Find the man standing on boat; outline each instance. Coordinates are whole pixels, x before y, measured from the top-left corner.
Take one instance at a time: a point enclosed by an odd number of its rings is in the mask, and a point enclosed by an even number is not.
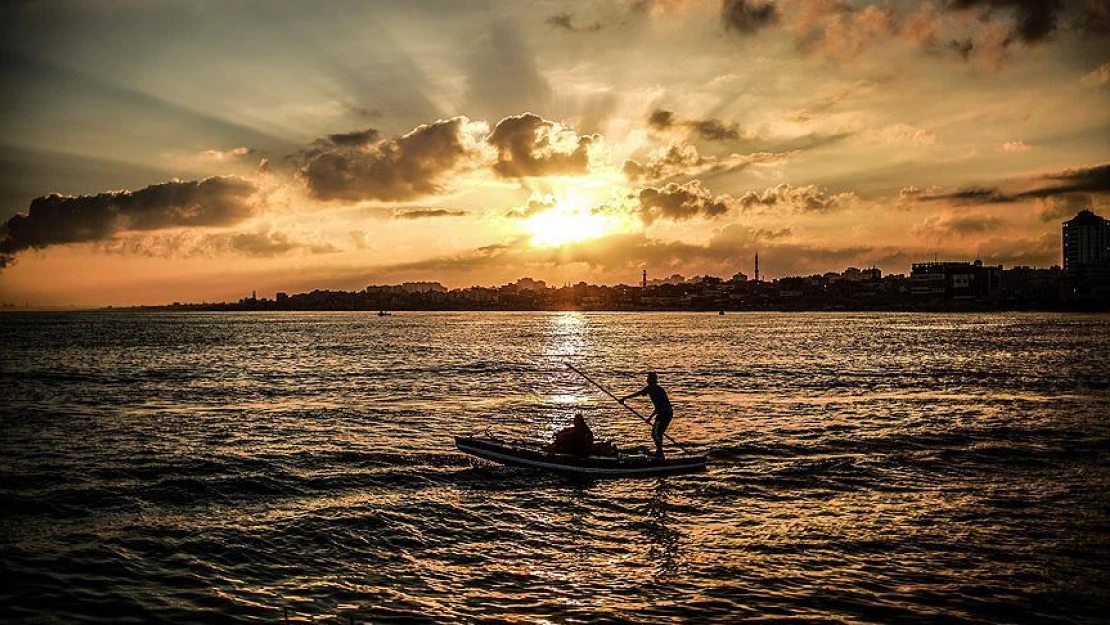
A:
[[[673,417],[673,407],[664,388],[658,384],[658,375],[654,372],[650,372],[647,377],[647,385],[641,390],[619,399],[620,403],[624,404],[627,400],[634,397],[646,395],[651,399],[654,409],[648,419],[655,418],[652,430],[652,437],[656,446],[656,457],[663,458],[663,440],[664,434]]]

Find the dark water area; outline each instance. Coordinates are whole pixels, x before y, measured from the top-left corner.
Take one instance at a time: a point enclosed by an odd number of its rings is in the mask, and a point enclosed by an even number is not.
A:
[[[14,623],[173,623],[282,622],[285,607],[291,622],[593,622],[790,622],[1110,623],[1110,316],[1030,314],[609,314],[600,313],[226,314],[0,314],[2,564],[1,620]],[[546,438],[582,411],[598,434],[625,446],[650,445],[648,429],[563,366],[569,360],[622,394],[638,389],[647,370],[657,370],[677,407],[670,435],[710,455],[709,471],[695,475],[585,482],[520,470],[474,466],[453,447],[452,435],[489,430],[506,438]]]

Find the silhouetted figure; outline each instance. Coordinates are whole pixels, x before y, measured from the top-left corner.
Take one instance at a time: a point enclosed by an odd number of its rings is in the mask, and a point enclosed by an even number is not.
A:
[[[586,456],[590,455],[594,445],[593,434],[581,414],[575,414],[573,425],[557,432],[552,443],[545,447],[545,451],[552,453],[581,456]]]
[[[647,395],[652,401],[654,409],[649,419],[655,418],[652,429],[652,437],[656,446],[656,457],[663,458],[663,436],[673,417],[673,409],[666,392],[658,383],[658,376],[654,371],[647,375],[647,385],[641,390],[620,399],[622,404],[630,398]]]

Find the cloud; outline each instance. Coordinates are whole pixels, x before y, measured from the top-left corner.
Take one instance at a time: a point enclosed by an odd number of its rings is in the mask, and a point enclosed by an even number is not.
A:
[[[941,26],[941,17],[932,3],[927,3],[919,10],[907,18],[901,25],[900,34],[903,38],[925,49],[936,49],[938,40],[938,31]]]
[[[339,253],[340,249],[328,243],[319,242],[313,243],[293,240],[288,234],[280,232],[262,230],[264,231],[229,234],[208,235],[201,242],[197,249],[205,249],[212,253],[219,254],[245,255],[255,257],[274,257],[298,250],[303,250],[313,254]]]
[[[1099,193],[1110,193],[1110,163],[1104,163],[1093,166],[1070,168],[1057,173],[1044,175],[1041,179],[1053,181],[1057,183],[1050,186],[1022,192],[1017,197],[1045,197],[1056,195],[1080,192]]]
[[[771,210],[775,212],[814,213],[826,213],[846,208],[858,199],[853,193],[829,194],[814,185],[792,186],[784,183],[758,191],[750,191],[738,197],[726,194],[714,195],[696,179],[683,184],[669,183],[661,187],[648,187],[640,190],[637,195],[639,216],[646,225],[659,219],[684,220],[696,217],[716,218],[735,210],[765,212]]]
[[[602,29],[602,25],[599,21],[583,26],[578,26],[574,24],[574,15],[568,12],[561,12],[550,16],[545,21],[546,24],[572,33],[582,33],[595,32]]]
[[[705,119],[687,122],[687,125],[692,129],[703,139],[710,141],[736,141],[740,139],[741,135],[739,128],[737,124],[726,125],[719,120],[715,119]]]
[[[580,135],[556,122],[549,121],[530,113],[507,117],[499,122],[487,139],[488,143],[496,149],[497,157],[492,170],[499,176],[507,178],[558,175],[579,175],[587,173],[590,165],[590,151],[592,146],[601,140],[599,135]]]
[[[947,193],[919,195],[919,201],[948,201],[971,204],[1008,203],[1031,199],[1044,198],[1080,193],[1099,194],[1110,194],[1110,162],[1090,166],[1070,168],[1057,172],[1028,177],[989,187],[970,187]]]
[[[991,238],[981,242],[978,247],[985,264],[1002,264],[1008,266],[1049,266],[1060,262],[1060,235],[1058,230],[1053,232],[1048,232],[1035,238],[1021,237],[1010,238],[1006,237]]]
[[[380,132],[373,128],[368,128],[363,130],[344,133],[331,134],[327,135],[328,141],[334,145],[339,146],[363,146],[378,140]]]
[[[752,133],[742,131],[737,124],[727,124],[718,119],[712,118],[685,120],[679,120],[672,111],[656,109],[649,116],[647,121],[650,128],[661,131],[670,130],[679,126],[688,128],[703,140],[721,142],[737,141],[742,138],[749,140],[757,137]]]
[[[327,242],[298,240],[283,232],[264,228],[251,232],[202,234],[195,231],[173,231],[157,233],[134,233],[101,242],[100,247],[108,253],[167,258],[181,257],[246,256],[260,258],[270,258],[297,252],[312,254],[336,253],[342,250]]]
[[[1094,199],[1090,194],[1072,193],[1056,196],[1036,199],[1034,205],[1035,210],[1041,221],[1048,222],[1060,220],[1072,217],[1082,210],[1091,210],[1094,206]]]
[[[302,155],[303,164],[297,173],[311,196],[322,200],[341,200],[354,201],[367,200],[402,201],[440,193],[447,178],[452,174],[477,165],[482,151],[481,136],[488,130],[485,124],[472,122],[463,116],[419,126],[405,135],[371,144],[357,142],[367,138],[372,130],[329,136],[329,146],[318,146]],[[337,144],[334,137],[342,137]]]
[[[1057,16],[1064,8],[1064,0],[948,0],[945,6],[951,10],[962,11],[972,9],[983,9],[989,12],[999,9],[1005,9],[1013,13],[1013,24],[1010,31],[1013,36],[1027,43],[1035,43],[1045,40],[1057,27]]]
[[[1046,41],[1058,28],[1058,20],[1071,3],[1060,0],[944,0],[939,11],[933,3],[927,3],[911,13],[881,2],[851,2],[847,0],[721,0],[720,16],[726,31],[748,35],[776,25],[791,33],[799,50],[841,60],[855,58],[875,45],[899,38],[916,45],[931,54],[947,51],[966,61],[976,54],[990,67],[996,67],[1009,56],[1012,44],[1018,42],[1033,45]],[[1088,8],[1078,10],[1081,17],[1074,27],[1075,31],[1099,35],[1110,31],[1110,12],[1104,0],[1088,0]],[[962,15],[972,11],[978,12],[978,21],[969,21]],[[941,44],[941,32],[949,34],[947,43]]]
[[[879,131],[876,136],[881,141],[886,143],[906,145],[933,145],[936,141],[936,134],[932,132],[903,123],[897,123],[886,127]]]
[[[671,144],[664,149],[655,153],[642,163],[633,159],[626,160],[622,169],[625,175],[630,181],[649,180],[662,180],[673,177],[699,171],[705,164],[710,163],[713,159],[702,157],[693,145],[682,142],[676,142]]]
[[[813,51],[834,59],[849,59],[860,55],[877,41],[889,38],[897,29],[897,19],[892,9],[873,5],[858,9],[843,2],[811,2],[811,13],[808,20],[792,20],[791,27],[799,36],[797,43],[799,49]]]
[[[1022,141],[1009,141],[1002,144],[999,149],[1006,152],[1028,152],[1032,147]]]
[[[975,48],[974,41],[970,38],[966,38],[962,39],[952,39],[946,44],[946,48],[953,52],[963,60],[966,61],[970,61],[972,53]]]
[[[178,227],[212,227],[233,225],[242,222],[255,214],[254,196],[257,190],[254,182],[236,177],[213,177],[195,181],[172,181],[149,186],[135,191],[117,191],[88,196],[65,196],[54,194],[32,200],[26,215],[18,214],[9,219],[0,230],[0,267],[10,264],[15,254],[28,249],[39,249],[58,244],[104,241],[126,231],[150,231]]]
[[[691,176],[714,172],[737,171],[754,164],[781,161],[791,156],[795,152],[757,152],[744,155],[736,154],[718,157],[701,155],[693,145],[683,142],[676,142],[654,152],[643,162],[627,158],[621,170],[630,182],[640,182],[661,181],[680,176]]]
[[[535,196],[529,199],[527,204],[523,208],[511,210],[506,213],[506,217],[513,218],[526,218],[553,208],[558,204],[554,197],[550,195],[545,196]]]
[[[774,24],[778,21],[779,15],[776,5],[768,2],[745,0],[723,0],[721,6],[721,20],[726,31],[734,32],[745,35],[754,34],[763,28]]]
[[[1103,64],[1094,70],[1084,75],[1081,80],[1085,85],[1104,88],[1110,87],[1110,62]]]
[[[766,189],[762,192],[751,191],[735,199],[742,209],[765,209],[770,208],[785,209],[803,213],[821,213],[834,211],[849,206],[857,197],[852,193],[842,193],[830,195],[814,185],[800,186],[792,186],[784,183]]]
[[[928,217],[921,223],[915,226],[910,231],[916,235],[933,239],[942,239],[950,237],[961,237],[973,234],[979,234],[1001,228],[1005,222],[1002,218],[982,213],[972,213],[968,214],[948,215],[936,215]]]
[[[711,192],[703,187],[699,181],[695,180],[681,185],[674,183],[670,183],[660,188],[647,187],[638,192],[639,216],[646,225],[660,218],[675,220],[684,220],[699,216],[714,218],[725,214],[736,205],[734,201],[729,195],[713,196]]]
[[[256,151],[245,146],[242,146],[228,150],[208,149],[200,153],[205,158],[219,162],[223,162],[228,161],[253,154]]]
[[[665,130],[675,126],[675,117],[672,111],[656,109],[648,116],[648,123],[650,127],[659,130]]]
[[[1074,27],[1079,33],[1093,37],[1103,37],[1110,33],[1110,3],[1105,0],[1087,0]]]
[[[411,209],[407,210],[399,210],[394,213],[394,218],[401,219],[419,219],[443,217],[449,217],[464,216],[468,212],[461,210],[433,209]]]
[[[1016,197],[1002,193],[998,188],[970,187],[947,193],[923,195],[918,195],[919,201],[941,201],[948,200],[960,203],[978,204],[991,203],[1007,203],[1016,201]]]
[[[919,187],[913,186],[908,186],[903,188],[899,192],[899,200],[905,200],[915,198],[921,195],[922,191]]]

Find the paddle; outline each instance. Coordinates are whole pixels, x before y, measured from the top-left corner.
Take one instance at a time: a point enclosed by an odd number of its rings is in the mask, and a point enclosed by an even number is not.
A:
[[[578,374],[616,401],[647,424],[651,424],[650,419],[644,416],[639,412],[626,404],[599,383],[580,370],[568,362],[564,364],[570,369]],[[688,450],[668,435],[663,433],[665,438],[685,453],[690,454]]]

